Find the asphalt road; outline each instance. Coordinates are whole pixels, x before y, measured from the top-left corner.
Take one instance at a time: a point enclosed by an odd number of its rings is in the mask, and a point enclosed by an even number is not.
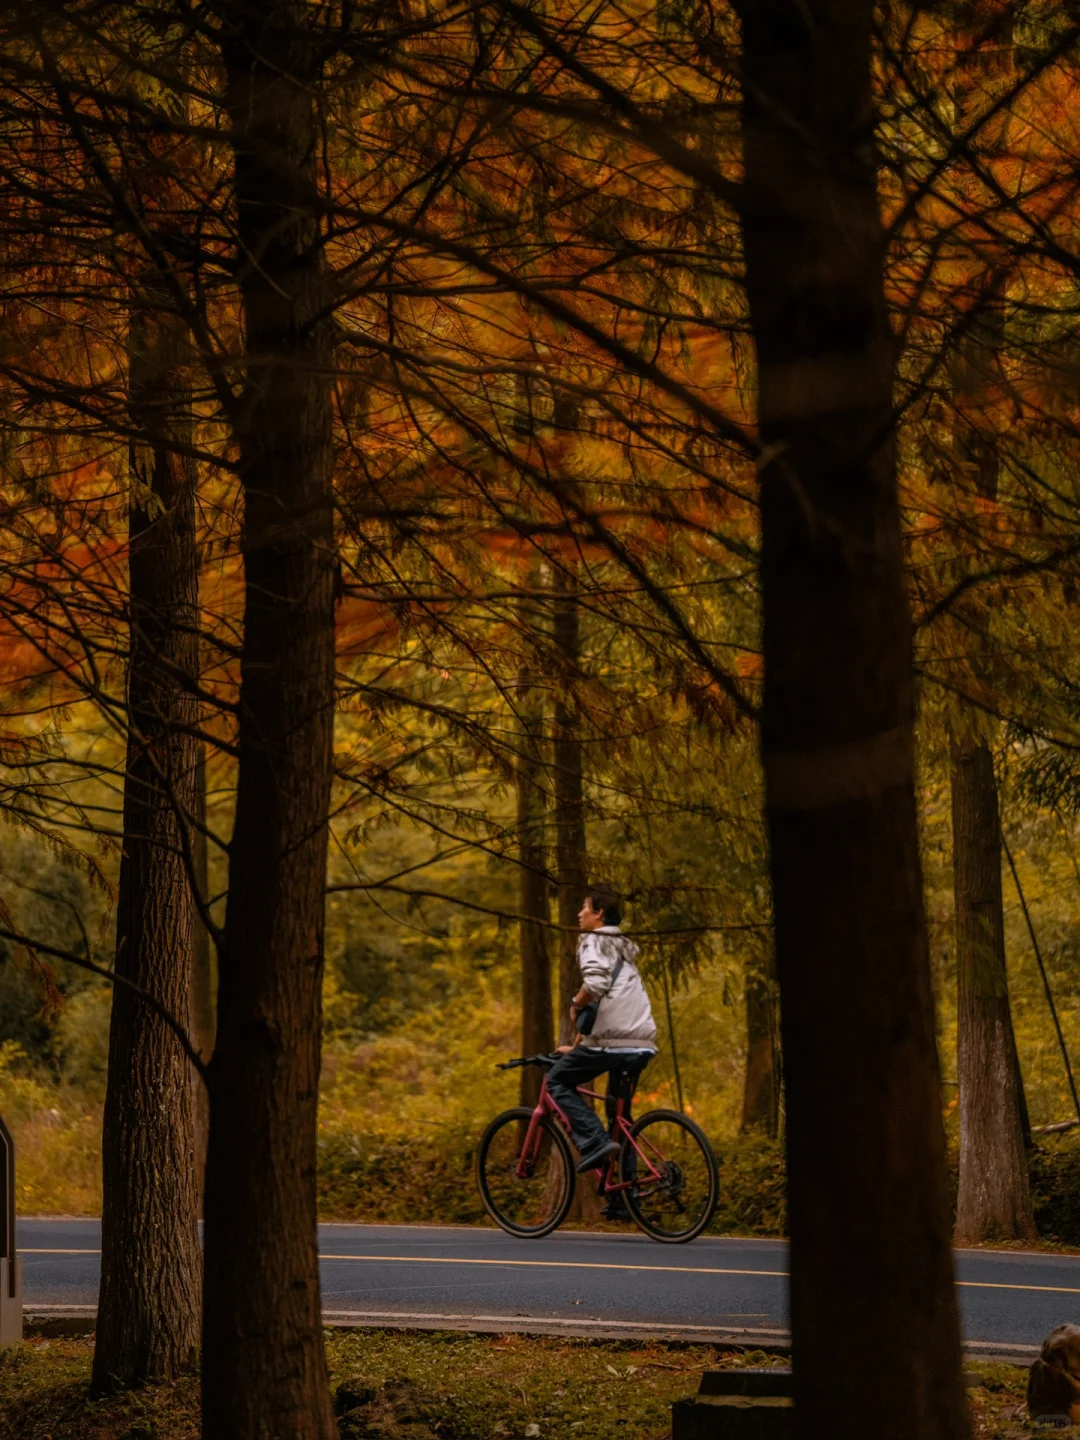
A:
[[[686,1246],[660,1246],[636,1234],[559,1233],[538,1241],[519,1241],[493,1228],[402,1226],[326,1225],[319,1227],[323,1297],[326,1320],[337,1323],[575,1332],[587,1334],[662,1335],[776,1344],[787,1338],[786,1250],[783,1241],[705,1238]],[[957,1251],[956,1261],[966,1344],[970,1353],[1011,1353],[1029,1359],[1051,1328],[1065,1320],[1080,1321],[1080,1258],[1032,1252]],[[24,1304],[29,1315],[91,1314],[97,1302],[99,1227],[97,1220],[20,1219],[17,1239],[24,1264]]]

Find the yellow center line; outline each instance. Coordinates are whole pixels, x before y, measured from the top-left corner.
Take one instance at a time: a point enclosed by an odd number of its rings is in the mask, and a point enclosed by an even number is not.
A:
[[[339,1255],[321,1254],[320,1259],[330,1261],[346,1261],[350,1260],[374,1262],[452,1264],[520,1267],[617,1270],[648,1272],[788,1278],[789,1272],[783,1271],[685,1266],[634,1265],[628,1263],[495,1259],[377,1255]],[[1053,1293],[1080,1294],[1080,1288],[1013,1284],[1001,1282],[956,1281],[958,1286],[966,1288],[988,1288]]]
[[[1070,1294],[1080,1294],[1080,1288],[1013,1284],[1001,1282],[973,1282],[957,1281],[957,1286],[972,1288],[988,1288],[1049,1293]]]
[[[458,1257],[433,1257],[377,1255],[333,1255],[323,1254],[318,1258],[329,1261],[341,1261],[346,1260],[406,1263],[419,1263],[525,1267],[612,1270],[756,1276],[785,1276],[787,1272],[759,1270],[717,1269],[688,1266],[660,1266],[619,1263],[531,1260],[489,1259]]]
[[[758,1277],[788,1278],[790,1272],[765,1270],[665,1265],[637,1265],[628,1263],[446,1257],[357,1254],[320,1254],[319,1259],[325,1261],[343,1261],[511,1267],[584,1269]],[[1080,1287],[1046,1286],[998,1282],[961,1281],[955,1282],[959,1288],[983,1288],[1058,1294],[1080,1294]],[[102,1253],[97,1249],[26,1248],[19,1252],[25,1255],[94,1255]]]

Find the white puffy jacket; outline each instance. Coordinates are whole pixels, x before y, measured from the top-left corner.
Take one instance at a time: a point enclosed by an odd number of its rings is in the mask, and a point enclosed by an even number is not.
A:
[[[579,941],[577,956],[584,986],[592,1000],[601,1000],[592,1033],[581,1042],[584,1047],[655,1050],[656,1030],[648,997],[635,963],[640,948],[615,926],[603,926],[596,930],[583,933]],[[613,988],[611,982],[620,957],[624,962]]]

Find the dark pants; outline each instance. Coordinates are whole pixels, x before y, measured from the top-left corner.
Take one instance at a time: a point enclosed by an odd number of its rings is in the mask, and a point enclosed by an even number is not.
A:
[[[578,1047],[559,1059],[548,1073],[547,1081],[550,1094],[570,1122],[574,1142],[580,1152],[590,1151],[603,1143],[607,1136],[605,1127],[586,1099],[577,1093],[577,1086],[587,1084],[606,1072],[610,1072],[607,1091],[607,1108],[610,1118],[614,1117],[616,1099],[626,1100],[626,1114],[639,1077],[652,1057],[652,1051],[615,1054]]]

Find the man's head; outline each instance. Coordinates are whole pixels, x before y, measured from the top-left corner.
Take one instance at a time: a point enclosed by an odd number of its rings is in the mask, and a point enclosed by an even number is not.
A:
[[[601,882],[591,888],[585,897],[584,902],[578,917],[580,930],[591,931],[605,925],[616,926],[622,922],[621,898],[613,886],[607,882]]]

